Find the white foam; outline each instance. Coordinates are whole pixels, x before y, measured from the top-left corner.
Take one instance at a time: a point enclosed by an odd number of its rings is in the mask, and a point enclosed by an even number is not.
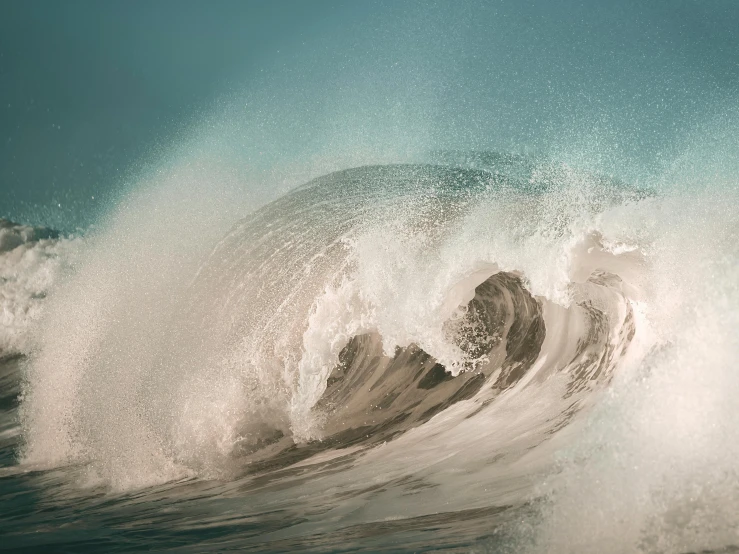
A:
[[[51,291],[56,283],[70,268],[73,263],[80,245],[80,239],[72,239],[36,238],[39,234],[43,236],[46,230],[15,224],[0,220],[0,355],[10,355],[28,353],[31,347],[31,328],[43,313],[44,299]]]

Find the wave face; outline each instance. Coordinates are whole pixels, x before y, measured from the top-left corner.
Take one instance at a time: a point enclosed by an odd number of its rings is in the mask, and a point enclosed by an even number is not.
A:
[[[46,303],[36,345],[28,348],[20,420],[23,433],[22,466],[39,470],[67,467],[64,480],[120,495],[169,495],[192,502],[212,486],[183,532],[198,528],[217,503],[259,523],[263,531],[247,533],[222,521],[210,547],[229,537],[241,548],[290,549],[311,537],[319,549],[360,540],[384,549],[388,535],[451,546],[446,529],[493,549],[560,551],[675,551],[719,549],[738,544],[739,481],[734,477],[736,393],[738,270],[736,193],[728,188],[719,195],[646,191],[560,163],[486,152],[472,156],[438,155],[435,164],[364,166],[319,177],[259,209],[235,225],[212,249],[203,246],[163,258],[161,250],[140,248],[141,237],[160,236],[153,226],[121,217],[86,245],[74,272]],[[63,240],[43,237],[36,248],[62,248]]]

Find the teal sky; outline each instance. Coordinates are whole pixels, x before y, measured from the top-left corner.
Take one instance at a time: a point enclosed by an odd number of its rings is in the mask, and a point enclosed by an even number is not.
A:
[[[0,215],[71,225],[90,223],[98,206],[129,178],[134,168],[176,145],[188,128],[229,105],[230,136],[243,138],[237,148],[266,154],[270,164],[299,163],[300,155],[330,154],[332,146],[384,144],[386,148],[401,147],[557,151],[564,144],[597,141],[613,160],[629,160],[641,167],[657,164],[678,138],[711,114],[715,106],[735,99],[739,83],[739,5],[736,1],[471,1],[213,1],[50,1],[2,0],[0,10]]]

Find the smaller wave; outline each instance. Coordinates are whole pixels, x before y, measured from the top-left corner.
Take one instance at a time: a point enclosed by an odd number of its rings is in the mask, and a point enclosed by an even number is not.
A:
[[[5,219],[0,219],[0,358],[27,353],[30,343],[30,335],[29,330],[42,313],[43,300],[57,281],[60,275],[70,264],[81,238],[63,238],[54,230],[44,227],[34,227],[15,223]]]

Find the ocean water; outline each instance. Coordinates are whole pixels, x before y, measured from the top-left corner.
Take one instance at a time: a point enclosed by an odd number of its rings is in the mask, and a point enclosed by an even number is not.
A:
[[[124,179],[108,177],[103,206],[93,203],[96,184],[85,182],[65,193],[73,208],[40,200],[8,201],[0,226],[0,549],[10,551],[97,552],[173,551],[718,553],[739,551],[739,150],[735,30],[722,24],[739,16],[730,3],[595,9],[563,3],[565,18],[543,5],[437,4],[369,4],[358,14],[345,4],[323,24],[345,23],[337,35],[305,36],[273,74],[226,94],[127,168]],[[716,32],[697,41],[696,21]],[[538,59],[527,57],[535,46],[547,46]],[[580,65],[591,55],[606,66]]]

